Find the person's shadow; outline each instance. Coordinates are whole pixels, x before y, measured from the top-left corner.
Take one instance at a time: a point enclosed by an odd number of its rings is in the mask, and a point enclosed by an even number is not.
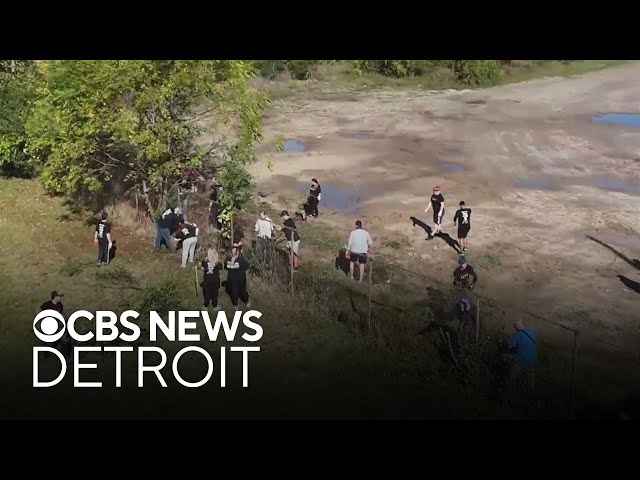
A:
[[[640,270],[640,260],[636,259],[630,259],[622,253],[618,251],[614,248],[590,235],[586,235],[586,237],[595,242],[603,246],[613,252],[617,256],[636,269]]]
[[[433,237],[432,232],[432,228],[424,222],[413,216],[411,216],[410,219],[412,222],[414,227],[417,226],[421,227],[427,234],[429,239]]]
[[[449,234],[445,233],[440,233],[438,236],[444,240],[450,247],[456,251],[456,253],[462,253],[462,251],[459,244],[457,240],[453,239]]]
[[[628,288],[640,294],[640,283],[632,280],[628,278],[623,275],[617,275],[617,276],[622,283]]]

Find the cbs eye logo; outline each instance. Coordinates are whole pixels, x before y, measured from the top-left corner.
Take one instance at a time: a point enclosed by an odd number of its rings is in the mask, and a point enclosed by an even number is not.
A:
[[[33,329],[36,336],[44,342],[51,343],[55,342],[61,339],[65,332],[66,328],[64,317],[58,312],[54,310],[46,310],[39,313],[35,318],[33,324]],[[37,327],[38,322],[40,322],[40,328]]]

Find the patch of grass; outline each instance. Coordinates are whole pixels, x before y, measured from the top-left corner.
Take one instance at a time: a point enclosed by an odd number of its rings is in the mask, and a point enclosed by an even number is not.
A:
[[[121,263],[111,263],[111,264],[97,268],[96,273],[96,278],[123,286],[129,286],[136,285],[138,282],[134,275],[128,267]]]
[[[59,271],[66,276],[71,277],[79,275],[89,267],[93,266],[95,263],[92,261],[85,259],[73,259],[63,264]]]
[[[579,75],[613,66],[617,66],[626,63],[626,61],[618,60],[585,60],[563,61],[550,60],[532,61],[514,60],[511,67],[507,67],[503,73],[500,80],[499,84],[505,84],[526,81],[546,77],[567,77]]]

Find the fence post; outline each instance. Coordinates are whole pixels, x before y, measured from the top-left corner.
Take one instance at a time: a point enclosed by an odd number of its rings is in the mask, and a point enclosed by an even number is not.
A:
[[[290,257],[290,294],[293,295],[294,293],[294,262],[293,241],[293,230],[291,233],[291,239],[289,251]]]
[[[479,297],[477,301],[476,314],[476,344],[480,343],[479,342],[480,324],[480,301]]]
[[[371,333],[371,324],[372,302],[372,285],[373,265],[374,261],[370,259],[371,264],[370,265],[369,279],[368,294],[368,329],[370,335]]]
[[[574,412],[575,392],[575,385],[576,371],[577,361],[578,339],[579,331],[574,331],[573,354],[572,366],[571,375],[570,396],[569,407],[569,416],[573,417]]]

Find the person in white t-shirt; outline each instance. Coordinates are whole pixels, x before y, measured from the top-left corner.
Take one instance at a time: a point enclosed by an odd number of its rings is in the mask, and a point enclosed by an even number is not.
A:
[[[271,219],[267,217],[265,211],[260,211],[258,220],[255,225],[256,239],[256,250],[258,254],[267,257],[270,255],[273,232],[274,227]]]
[[[362,223],[359,219],[356,223],[356,229],[351,232],[348,243],[347,250],[350,254],[350,276],[353,280],[354,274],[355,264],[358,264],[360,273],[359,281],[362,282],[365,270],[365,265],[367,261],[367,256],[372,246],[372,240],[367,230],[362,228]]]

